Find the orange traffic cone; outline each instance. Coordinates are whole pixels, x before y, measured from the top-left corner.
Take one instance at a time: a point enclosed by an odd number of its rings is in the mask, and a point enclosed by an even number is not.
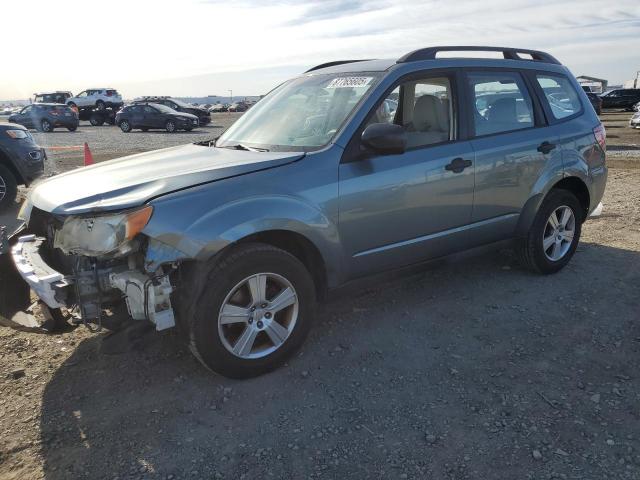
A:
[[[87,142],[85,142],[84,145],[84,166],[86,166],[94,164],[94,161],[90,150]]]

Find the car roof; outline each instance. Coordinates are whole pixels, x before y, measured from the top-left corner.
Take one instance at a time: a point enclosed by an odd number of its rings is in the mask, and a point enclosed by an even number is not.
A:
[[[69,91],[44,91],[42,92],[37,92],[33,94],[36,95],[41,95],[60,94],[71,94],[71,92]]]
[[[547,53],[541,51],[508,47],[476,46],[437,46],[414,50],[397,59],[357,60],[340,60],[317,65],[303,73],[308,74],[318,74],[360,72],[379,72],[386,71],[403,66],[410,71],[412,66],[416,69],[424,69],[444,67],[463,67],[467,66],[525,68],[536,68],[542,70],[558,71],[564,68],[559,61]],[[436,57],[439,52],[468,52],[470,51],[502,53],[503,58],[485,58],[460,56],[456,57]]]
[[[30,105],[37,106],[54,106],[58,107],[62,106],[64,107],[68,106],[62,103],[46,102],[37,102]]]

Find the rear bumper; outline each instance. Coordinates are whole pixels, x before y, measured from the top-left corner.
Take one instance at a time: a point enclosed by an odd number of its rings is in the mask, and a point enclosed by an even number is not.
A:
[[[44,260],[39,253],[39,249],[44,240],[33,235],[27,235],[19,238],[17,242],[11,249],[11,255],[15,266],[20,276],[38,296],[42,300],[51,308],[59,308],[66,305],[67,291],[70,285],[70,283],[62,273],[58,272],[49,266]]]

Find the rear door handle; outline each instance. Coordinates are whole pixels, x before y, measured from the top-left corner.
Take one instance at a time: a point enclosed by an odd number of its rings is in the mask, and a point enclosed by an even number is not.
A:
[[[445,166],[445,169],[454,173],[461,173],[466,168],[472,166],[472,161],[461,158],[455,158],[450,163]]]
[[[538,146],[537,151],[542,152],[540,153],[546,154],[550,153],[552,150],[556,148],[556,145],[551,143],[547,141],[544,141]]]

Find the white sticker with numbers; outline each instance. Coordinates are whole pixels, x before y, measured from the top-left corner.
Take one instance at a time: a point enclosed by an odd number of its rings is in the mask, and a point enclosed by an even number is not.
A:
[[[332,80],[326,88],[328,89],[337,88],[354,88],[367,86],[372,79],[372,77],[340,77]]]

